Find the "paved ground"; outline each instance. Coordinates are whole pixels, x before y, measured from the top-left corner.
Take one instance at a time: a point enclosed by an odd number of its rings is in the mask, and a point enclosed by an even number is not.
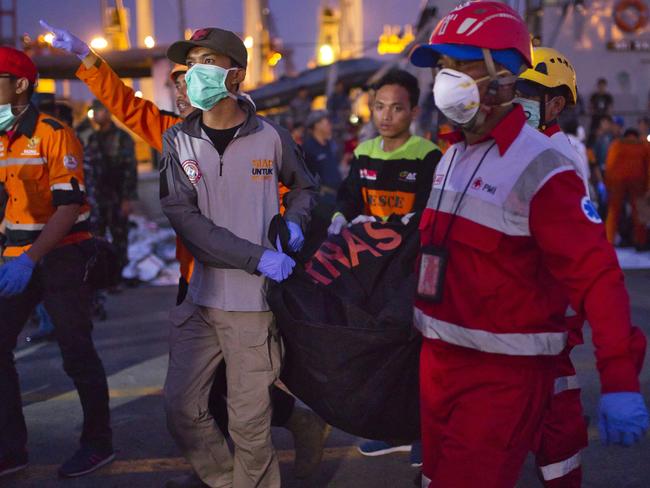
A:
[[[175,290],[168,288],[139,288],[111,297],[109,303],[109,320],[97,324],[95,338],[109,376],[115,444],[119,451],[117,461],[94,475],[76,480],[60,481],[55,476],[57,466],[75,450],[80,427],[80,408],[71,383],[62,371],[59,353],[55,344],[21,347],[17,358],[30,437],[29,445],[31,460],[30,468],[20,475],[0,481],[1,488],[96,487],[160,487],[167,478],[183,472],[186,467],[166,430],[162,408],[161,386],[166,368],[166,314],[174,299]],[[283,486],[312,488],[411,487],[417,471],[409,466],[406,453],[376,458],[364,458],[355,451],[360,439],[335,430],[330,436],[320,472],[311,479],[300,482],[292,477],[290,471],[293,456],[291,439],[286,431],[277,428],[273,434],[282,464]],[[650,486],[650,439],[646,437],[640,446],[630,449],[600,447],[592,422],[589,448],[584,452],[585,488],[641,488]],[[650,335],[650,271],[627,272],[635,322]],[[594,418],[598,396],[598,380],[595,374],[591,347],[583,347],[576,352],[575,359],[583,386],[583,399],[587,414]],[[519,482],[519,488],[539,487],[532,465],[528,463]],[[643,379],[645,397],[650,399],[650,360],[646,359],[646,366]]]

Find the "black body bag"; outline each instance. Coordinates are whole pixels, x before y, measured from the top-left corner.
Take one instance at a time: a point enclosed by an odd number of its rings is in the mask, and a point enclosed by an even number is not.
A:
[[[419,366],[420,334],[412,327],[413,305],[416,283],[414,268],[419,245],[419,235],[416,222],[404,227],[401,223],[365,223],[345,228],[339,236],[330,236],[304,265],[298,265],[292,276],[283,283],[270,285],[268,299],[284,339],[286,352],[281,379],[292,392],[330,424],[353,435],[374,439],[409,442],[420,438],[419,405]],[[283,219],[276,217],[268,233],[272,243],[279,234],[284,250],[288,236]]]

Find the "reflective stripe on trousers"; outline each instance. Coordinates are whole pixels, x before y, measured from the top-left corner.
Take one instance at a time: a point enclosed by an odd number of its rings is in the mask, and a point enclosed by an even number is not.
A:
[[[559,377],[555,379],[554,388],[554,394],[556,395],[565,391],[570,390],[579,389],[580,385],[578,379],[576,375],[569,376]]]
[[[432,480],[422,473],[421,488],[429,488],[429,486]]]
[[[574,455],[562,461],[544,466],[540,466],[539,468],[545,481],[548,481],[563,477],[567,475],[572,471],[581,466],[581,453],[579,452]]]
[[[565,348],[568,334],[564,332],[516,333],[494,333],[486,331],[466,328],[428,316],[419,309],[415,307],[414,316],[414,323],[424,336],[430,339],[439,339],[448,343],[489,353],[509,355],[533,356],[542,355],[557,355]]]

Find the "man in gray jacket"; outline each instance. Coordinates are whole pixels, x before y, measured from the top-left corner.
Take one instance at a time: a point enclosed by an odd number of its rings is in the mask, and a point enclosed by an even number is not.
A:
[[[165,387],[165,399],[169,429],[183,453],[203,482],[209,487],[280,487],[279,465],[271,441],[271,410],[269,387],[278,377],[281,360],[279,336],[265,297],[268,278],[281,282],[290,275],[296,263],[282,251],[274,251],[267,237],[269,222],[280,210],[278,181],[291,190],[282,198],[290,234],[289,247],[298,252],[304,241],[303,233],[315,202],[318,184],[306,168],[301,153],[287,132],[255,114],[254,104],[236,94],[245,76],[247,53],[242,41],[232,32],[211,28],[197,30],[190,40],[176,42],[167,50],[170,60],[189,66],[186,78],[190,103],[199,109],[164,134],[160,194],[163,210],[177,233],[196,259],[187,299],[171,313],[170,362]],[[208,412],[208,396],[216,367],[223,359],[227,365],[229,430],[235,446],[234,460],[222,435]]]

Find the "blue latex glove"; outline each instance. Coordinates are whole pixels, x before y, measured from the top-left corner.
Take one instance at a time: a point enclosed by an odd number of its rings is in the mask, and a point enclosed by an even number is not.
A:
[[[69,31],[52,27],[43,20],[40,20],[40,25],[45,29],[53,33],[54,37],[52,44],[53,47],[67,51],[67,52],[76,55],[81,61],[89,54],[90,50],[87,44],[82,41],[70,32]]]
[[[301,227],[297,224],[288,220],[287,225],[290,233],[289,248],[294,252],[300,251],[304,244],[304,236]]]
[[[628,447],[639,441],[649,427],[648,410],[640,393],[629,392],[606,393],[601,396],[599,407],[599,422],[598,426],[600,438],[603,444],[620,444]]]
[[[270,250],[265,250],[261,257],[257,267],[257,270],[263,275],[277,282],[281,282],[291,275],[296,262],[284,253]]]
[[[26,288],[30,281],[35,264],[24,252],[19,257],[8,262],[0,268],[0,296],[7,297],[22,293]]]

